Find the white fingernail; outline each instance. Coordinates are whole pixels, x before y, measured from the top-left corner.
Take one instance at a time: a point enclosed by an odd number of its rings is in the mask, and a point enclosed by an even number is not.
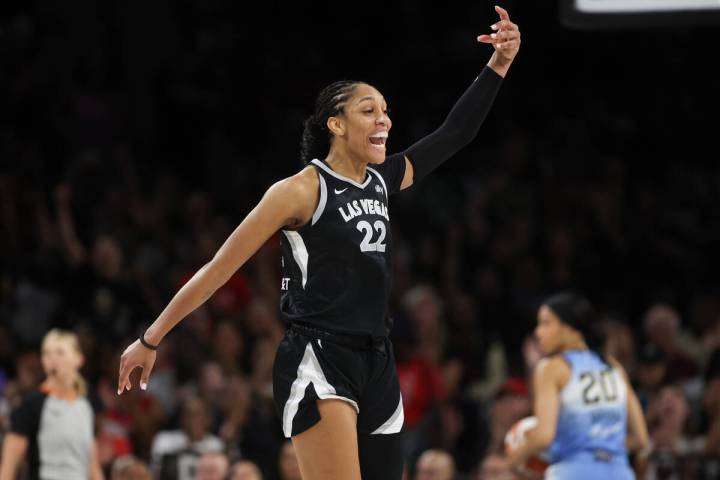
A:
[[[491,24],[491,29],[493,30],[497,30],[498,28],[499,27],[495,24],[493,24],[492,26]]]
[[[490,35],[491,37],[491,38],[495,39],[497,36],[498,35],[494,33]]]
[[[122,392],[122,389],[118,389],[117,393],[119,396]]]
[[[141,383],[141,385],[140,385],[142,390],[146,390],[147,388],[147,383],[143,383],[145,382]]]

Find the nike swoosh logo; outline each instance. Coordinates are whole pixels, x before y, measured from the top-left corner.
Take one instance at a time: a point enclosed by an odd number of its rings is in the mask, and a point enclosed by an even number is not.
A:
[[[335,194],[340,194],[346,191],[348,189],[346,188],[341,190],[335,189],[334,190]]]

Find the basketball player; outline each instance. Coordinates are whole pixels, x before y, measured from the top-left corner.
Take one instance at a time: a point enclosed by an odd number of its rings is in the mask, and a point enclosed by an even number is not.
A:
[[[349,479],[400,480],[403,467],[398,435],[403,425],[403,411],[394,359],[388,337],[387,301],[391,286],[392,246],[388,206],[389,197],[418,181],[474,139],[520,46],[520,32],[503,8],[495,7],[501,19],[492,27],[494,33],[477,37],[480,42],[492,44],[495,50],[487,65],[453,107],[444,123],[434,132],[400,153],[386,156],[386,143],[392,125],[382,93],[366,83],[351,81],[334,82],[319,94],[314,114],[304,123],[302,158],[309,164],[302,171],[271,186],[260,202],[229,237],[215,256],[180,290],[143,336],[127,348],[121,359],[118,393],[131,388],[129,374],[137,365],[143,368],[140,386],[145,389],[154,360],[156,346],[174,325],[210,297],[267,239],[280,229],[283,269],[281,310],[289,328],[279,347],[274,366],[274,397],[286,437],[292,438],[304,480]]]
[[[539,310],[535,333],[542,349],[548,356],[538,363],[534,375],[534,413],[538,421],[537,427],[529,432],[523,445],[509,454],[508,460],[511,466],[523,465],[527,459],[543,450],[548,449],[551,464],[545,473],[546,480],[568,480],[572,479],[595,480],[622,480],[635,478],[628,464],[627,449],[644,449],[648,442],[648,435],[641,407],[624,371],[618,362],[602,354],[602,338],[597,332],[596,315],[590,303],[584,297],[571,293],[561,293],[547,299]]]

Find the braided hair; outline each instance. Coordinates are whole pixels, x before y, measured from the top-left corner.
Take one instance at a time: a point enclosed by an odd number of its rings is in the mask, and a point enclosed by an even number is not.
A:
[[[579,294],[570,292],[562,292],[549,297],[543,304],[550,308],[563,323],[579,331],[583,337],[589,349],[595,353],[601,358],[603,362],[608,363],[604,353],[605,337],[598,323],[598,315],[588,299]]]
[[[323,89],[316,99],[314,113],[305,120],[301,144],[301,160],[306,164],[315,158],[324,158],[329,151],[332,135],[327,126],[327,119],[343,112],[344,105],[351,95],[355,87],[362,82],[347,80],[342,80],[333,83]]]

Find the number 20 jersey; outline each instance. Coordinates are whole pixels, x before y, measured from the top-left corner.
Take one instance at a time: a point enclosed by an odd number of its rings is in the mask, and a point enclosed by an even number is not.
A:
[[[405,171],[405,160],[402,154],[387,156],[385,163],[377,165],[368,164],[364,183],[358,183],[333,171],[327,163],[317,159],[309,163],[317,169],[320,190],[318,205],[310,221],[298,230],[282,230],[280,235],[282,252],[281,313],[287,323],[300,322],[338,333],[386,336],[390,327],[387,308],[392,279],[392,237],[390,227],[388,204],[389,196],[398,191]]]
[[[608,454],[615,458],[624,457],[626,453],[625,443],[627,427],[627,389],[625,381],[618,371],[601,360],[597,354],[590,350],[571,350],[561,353],[571,368],[571,377],[560,393],[560,406],[555,437],[549,449],[551,463],[570,460],[578,454]]]

